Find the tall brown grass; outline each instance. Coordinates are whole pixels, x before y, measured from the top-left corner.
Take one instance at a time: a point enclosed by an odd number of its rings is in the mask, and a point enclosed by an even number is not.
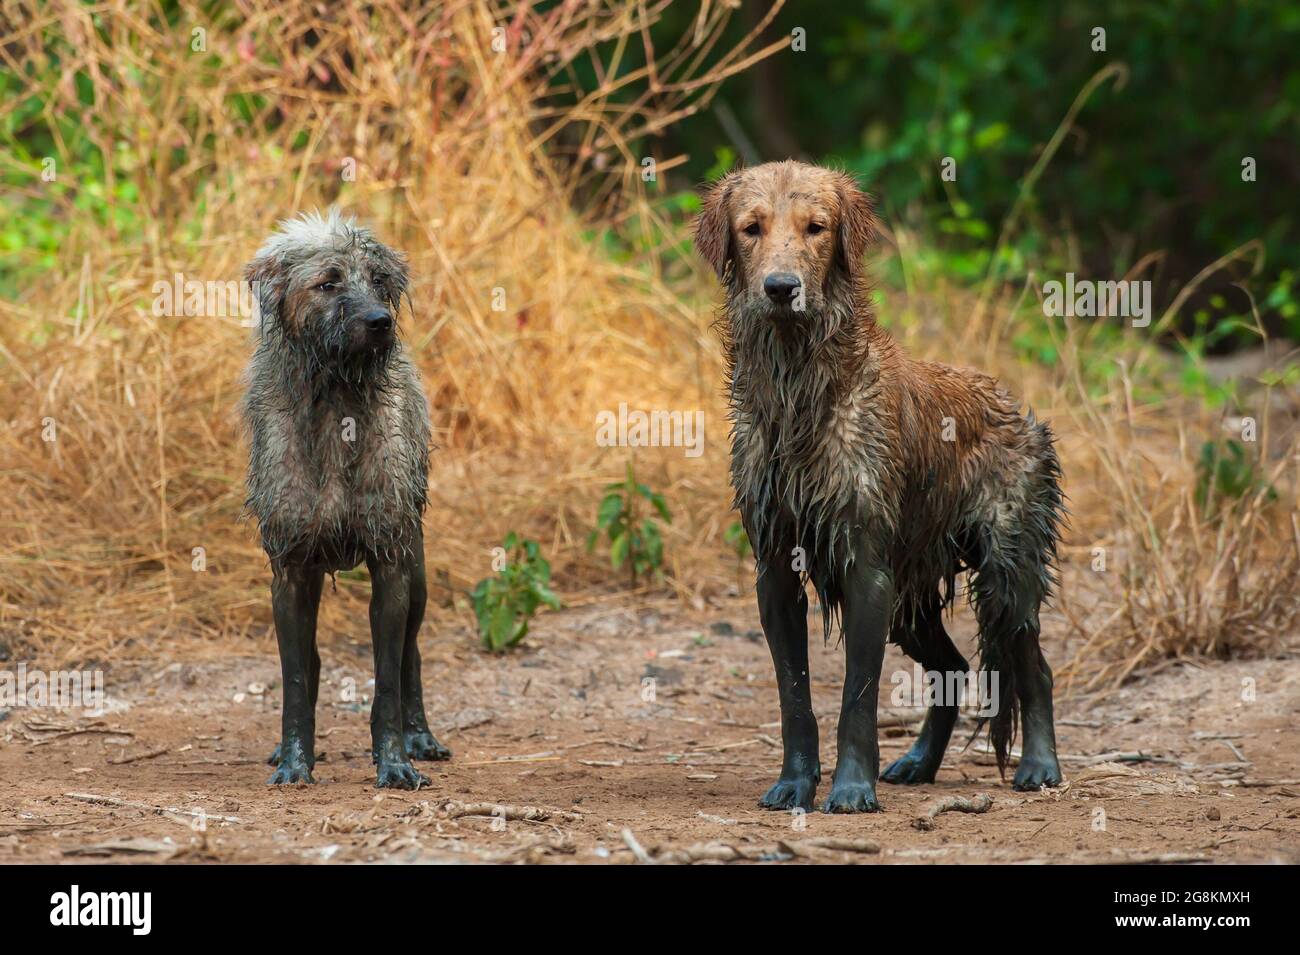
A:
[[[679,449],[637,450],[638,475],[667,494],[675,518],[667,533],[667,589],[698,606],[735,588],[735,562],[721,534],[730,521],[721,367],[711,325],[714,282],[681,254],[686,233],[660,201],[683,157],[657,154],[654,133],[707,104],[720,82],[781,45],[759,46],[756,31],[732,48],[720,40],[733,8],[707,2],[673,49],[652,49],[647,31],[667,2],[566,0],[545,7],[471,0],[366,5],[250,2],[211,17],[193,3],[169,26],[155,4],[115,0],[90,6],[59,0],[26,7],[0,40],[3,55],[53,116],[75,118],[105,156],[106,196],[127,176],[137,194],[125,223],[85,215],[71,190],[54,198],[63,234],[58,263],[0,309],[0,631],[18,651],[88,659],[151,652],[169,638],[232,642],[267,633],[266,565],[250,525],[241,520],[243,452],[234,409],[249,338],[237,317],[155,316],[153,284],[179,274],[202,281],[232,280],[278,217],[338,202],[410,254],[415,284],[403,332],[423,371],[437,428],[426,536],[435,599],[447,602],[490,571],[490,548],[513,528],[541,541],[570,604],[598,598],[622,582],[582,547],[603,483],[620,477],[630,450],[595,446],[595,414],[619,406],[707,411],[705,456],[686,460]],[[882,312],[913,352],[952,361],[984,341],[986,363],[1058,426],[1076,515],[1067,555],[1065,605],[1078,626],[1087,674],[1115,678],[1114,658],[1142,665],[1186,653],[1240,649],[1235,637],[1205,644],[1210,629],[1238,633],[1233,607],[1258,591],[1294,612],[1296,567],[1272,561],[1290,545],[1285,510],[1294,503],[1294,472],[1275,476],[1282,499],[1238,511],[1250,544],[1171,515],[1195,483],[1172,423],[1126,406],[1123,391],[1077,391],[1075,370],[1087,333],[1073,328],[1060,369],[1018,363],[1007,348],[1022,291],[1006,288],[975,309],[965,292],[939,285],[911,290]],[[324,629],[364,635],[364,584],[343,575],[323,610]],[[1091,541],[1127,539],[1123,579],[1079,587]],[[1277,640],[1287,617],[1264,614],[1241,641],[1254,648]],[[1141,418],[1150,468],[1130,469],[1131,430]],[[886,253],[908,258],[918,239],[899,226]],[[1193,575],[1202,616],[1177,617],[1190,592]],[[86,106],[70,76],[88,76],[94,101]],[[642,181],[643,156],[656,158],[657,184]],[[207,50],[193,50],[198,27]]]
[[[1135,672],[1198,656],[1223,658],[1253,655],[1296,646],[1296,627],[1300,619],[1300,526],[1295,507],[1295,493],[1300,475],[1300,449],[1293,418],[1281,437],[1270,433],[1271,388],[1254,393],[1263,415],[1256,438],[1260,451],[1253,460],[1253,484],[1239,497],[1223,496],[1197,453],[1204,435],[1225,432],[1224,422],[1185,406],[1170,421],[1168,408],[1155,404],[1140,408],[1135,402],[1127,370],[1117,384],[1110,407],[1087,399],[1079,381],[1081,426],[1096,438],[1090,460],[1098,491],[1109,499],[1098,506],[1101,530],[1083,564],[1095,573],[1080,577],[1077,593],[1066,605],[1074,631],[1083,639],[1066,675],[1089,689],[1119,685]],[[1070,610],[1085,605],[1091,594],[1095,610],[1081,615]]]
[[[642,241],[669,226],[649,199],[631,143],[705,102],[718,82],[762,51],[718,46],[728,7],[706,8],[677,48],[638,68],[625,65],[664,3],[561,3],[544,11],[476,0],[324,8],[314,3],[254,3],[211,21],[197,4],[170,27],[151,3],[42,4],[3,42],[49,109],[78,118],[105,155],[109,178],[129,174],[137,190],[138,232],[90,220],[68,200],[59,213],[68,227],[58,266],[5,309],[0,403],[8,411],[3,434],[3,629],[24,639],[113,652],[179,632],[228,637],[264,627],[266,567],[251,527],[240,521],[242,451],[233,409],[249,339],[238,318],[155,317],[153,285],[178,273],[197,280],[232,280],[278,217],[337,202],[410,253],[416,283],[404,332],[423,369],[437,429],[428,537],[436,578],[462,588],[489,571],[488,548],[514,526],[541,536],[573,591],[580,589],[581,539],[600,483],[622,471],[622,459],[594,447],[594,414],[618,398],[638,407],[717,406],[708,314],[670,288],[652,244],[647,255],[619,262],[584,235],[594,227],[639,221]],[[711,526],[706,511],[726,512],[721,485],[664,457],[653,476],[683,510],[675,552],[687,558]],[[67,79],[76,71],[93,78],[95,103],[87,108]],[[597,83],[579,88],[578,61],[596,62]],[[684,483],[716,490],[691,504]],[[206,53],[192,50],[193,28],[205,28]],[[678,157],[656,156],[660,182]],[[206,551],[206,571],[191,570],[198,546]],[[41,440],[47,418],[58,440]],[[243,117],[235,100],[258,103]]]

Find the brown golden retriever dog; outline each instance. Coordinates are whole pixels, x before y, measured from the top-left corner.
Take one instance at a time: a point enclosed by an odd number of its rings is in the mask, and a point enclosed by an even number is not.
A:
[[[825,812],[876,811],[879,768],[877,702],[886,638],[898,644],[946,689],[965,679],[970,667],[944,630],[942,613],[953,601],[958,574],[970,571],[969,592],[980,628],[982,709],[1001,768],[1005,767],[1019,718],[1024,748],[1013,782],[1017,790],[1060,784],[1053,720],[1051,672],[1039,648],[1039,608],[1051,590],[1063,507],[1052,434],[987,375],[909,359],[875,322],[861,260],[876,231],[871,199],[846,174],[797,162],[779,162],[731,173],[708,189],[696,227],[696,247],[727,287],[723,329],[733,424],[732,475],[736,503],[758,560],[758,607],[778,677],[784,756],[781,777],[759,803],[767,808],[811,808],[820,774],[817,724],[811,708],[805,581],[820,595],[827,637],[838,618],[848,657],[837,740],[838,760]],[[882,774],[885,782],[911,784],[933,782],[959,711],[951,692],[931,705],[916,744]]]

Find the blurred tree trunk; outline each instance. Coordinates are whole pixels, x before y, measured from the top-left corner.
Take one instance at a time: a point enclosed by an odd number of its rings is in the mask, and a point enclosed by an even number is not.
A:
[[[792,64],[792,58],[799,55],[811,56],[807,53],[797,54],[787,51],[762,59],[746,72],[750,82],[750,109],[745,111],[752,125],[749,131],[753,139],[758,142],[766,159],[802,158],[804,154],[792,129],[792,123],[785,77]],[[750,0],[743,5],[746,30],[754,29],[766,13],[766,4]],[[780,28],[774,22],[760,41],[766,43],[776,38]]]

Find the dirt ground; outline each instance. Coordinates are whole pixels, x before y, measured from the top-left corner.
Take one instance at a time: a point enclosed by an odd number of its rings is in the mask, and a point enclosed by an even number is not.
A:
[[[501,862],[588,863],[762,861],[885,863],[986,862],[1300,862],[1300,675],[1293,659],[1175,665],[1103,698],[1058,697],[1059,748],[1068,784],[1057,791],[1021,795],[1000,779],[982,740],[961,751],[973,722],[964,715],[936,784],[908,789],[880,784],[880,814],[844,816],[766,812],[755,806],[781,765],[776,693],[752,598],[704,610],[669,601],[600,603],[539,617],[526,648],[501,658],[481,653],[464,624],[427,624],[423,633],[426,693],[435,734],[455,752],[451,762],[421,765],[433,786],[416,792],[376,791],[368,751],[369,644],[363,629],[325,643],[315,787],[269,789],[265,761],[279,728],[278,663],[270,634],[239,655],[115,667],[106,674],[108,703],[103,715],[18,707],[0,715],[0,862]],[[822,797],[830,788],[843,649],[813,637],[812,665],[823,758]],[[882,708],[882,763],[902,754],[915,732],[920,710]],[[991,796],[985,813],[944,812],[920,829],[915,821],[941,798]],[[891,646],[882,698],[892,689],[892,673],[912,666]]]

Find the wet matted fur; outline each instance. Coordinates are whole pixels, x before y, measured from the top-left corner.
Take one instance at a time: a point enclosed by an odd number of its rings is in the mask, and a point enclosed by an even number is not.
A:
[[[412,789],[429,781],[411,766],[410,758],[444,759],[450,755],[429,732],[423,705],[417,637],[427,599],[421,519],[426,504],[430,425],[427,404],[416,370],[403,351],[395,318],[409,282],[405,258],[333,209],[326,215],[308,214],[283,222],[245,269],[254,286],[260,315],[242,410],[249,437],[248,509],[256,518],[273,571],[272,596],[284,681],[284,713],[281,743],[270,760],[277,768],[271,783],[312,782],[314,721],[320,662],[316,647],[316,617],[324,574],[366,563],[372,580],[371,627],[375,650],[376,690],[371,722],[379,785]]]
[[[827,636],[840,620],[849,661],[839,728],[840,754],[827,811],[875,810],[878,763],[875,709],[886,635],[933,673],[968,672],[968,664],[944,631],[941,612],[954,600],[957,574],[971,570],[970,593],[980,627],[981,667],[997,676],[996,714],[988,721],[1000,768],[1006,767],[1018,717],[1025,743],[1014,785],[1021,789],[1060,783],[1052,720],[1051,673],[1038,647],[1038,609],[1051,590],[1063,508],[1052,432],[985,374],[909,359],[874,319],[861,260],[877,229],[871,199],[844,173],[785,161],[732,173],[708,189],[696,227],[696,246],[727,287],[721,326],[728,366],[734,496],[759,564],[759,604],[780,687],[785,758],[781,778],[761,803],[772,808],[809,807],[821,772],[808,687],[805,580],[819,594]],[[917,744],[883,774],[887,782],[933,782],[957,715],[955,705],[931,706]]]

